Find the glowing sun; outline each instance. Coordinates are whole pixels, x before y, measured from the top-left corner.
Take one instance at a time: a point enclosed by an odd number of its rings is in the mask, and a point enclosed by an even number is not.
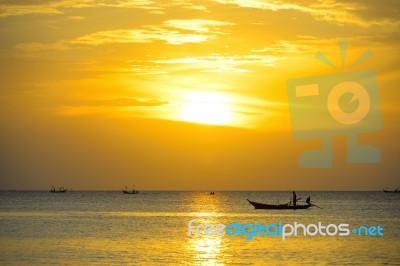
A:
[[[184,102],[180,110],[179,119],[184,121],[207,124],[220,125],[225,125],[231,123],[233,119],[233,115],[229,103],[229,97],[226,95],[218,93],[206,92],[190,92],[185,95]]]

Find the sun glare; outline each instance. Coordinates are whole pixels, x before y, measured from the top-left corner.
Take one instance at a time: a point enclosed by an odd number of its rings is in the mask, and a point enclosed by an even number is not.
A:
[[[230,124],[233,120],[233,116],[228,96],[220,93],[204,92],[190,92],[185,95],[184,102],[180,110],[179,119],[185,121],[206,124],[221,125],[225,125]]]

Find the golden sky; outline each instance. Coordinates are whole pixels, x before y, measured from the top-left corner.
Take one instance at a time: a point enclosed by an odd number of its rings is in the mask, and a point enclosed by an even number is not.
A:
[[[125,185],[136,184],[138,189],[239,189],[275,190],[310,189],[378,189],[398,186],[400,182],[397,167],[399,154],[398,123],[400,93],[397,88],[400,74],[400,6],[397,1],[283,1],[243,0],[166,1],[132,0],[1,0],[0,5],[0,134],[1,140],[0,189],[40,189],[55,186],[66,186],[78,189],[117,189]],[[382,151],[382,163],[374,165],[351,165],[346,163],[346,145],[344,136],[334,139],[334,166],[328,169],[300,169],[297,162],[300,151],[319,146],[318,140],[294,141],[291,132],[286,83],[288,79],[349,71],[349,66],[369,48],[373,55],[352,70],[372,69],[376,71],[383,130],[360,136],[360,141],[374,145]],[[341,60],[338,42],[342,37],[347,39],[345,68],[341,69]],[[324,53],[337,68],[331,68],[314,58],[318,51]]]

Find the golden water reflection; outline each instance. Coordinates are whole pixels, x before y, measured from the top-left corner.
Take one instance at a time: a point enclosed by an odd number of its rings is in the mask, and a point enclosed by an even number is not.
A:
[[[215,233],[215,229],[213,230],[214,234],[212,235],[206,235],[204,232],[204,227],[200,227],[198,236],[196,233],[196,229],[192,229],[191,236],[187,236],[188,241],[187,244],[187,249],[190,254],[192,254],[192,262],[197,265],[224,265],[230,262],[229,256],[230,258],[229,252],[227,252],[227,243],[224,237],[220,236]],[[194,214],[193,218],[195,221],[193,224],[194,227],[200,224],[211,224],[215,226],[221,222],[220,218],[223,211],[220,207],[224,205],[220,203],[220,198],[202,193],[193,195],[191,202],[195,205],[201,202],[200,206],[207,206],[205,210],[198,209]]]
[[[193,261],[195,264],[206,265],[224,265],[226,262],[224,252],[224,248],[222,243],[223,239],[219,236],[215,237],[204,235],[197,237],[191,237],[189,240],[189,248],[192,255]]]

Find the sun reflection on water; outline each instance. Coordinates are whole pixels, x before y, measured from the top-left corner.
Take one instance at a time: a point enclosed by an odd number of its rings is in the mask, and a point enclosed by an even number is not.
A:
[[[230,261],[229,258],[228,252],[226,252],[227,244],[224,238],[215,234],[211,236],[204,234],[204,228],[199,229],[199,235],[195,235],[194,230],[192,235],[187,237],[188,241],[187,246],[188,252],[192,255],[193,263],[203,265],[224,265]],[[201,202],[206,204],[208,210],[196,210],[193,217],[196,221],[196,224],[211,224],[216,225],[220,223],[219,219],[221,215],[220,205],[220,198],[205,194],[196,194],[190,199],[193,204]]]
[[[211,236],[203,235],[196,237],[191,237],[189,240],[189,246],[188,248],[193,257],[193,262],[197,264],[208,265],[223,265],[226,263],[225,259],[223,243],[222,242],[222,238],[218,236]]]

